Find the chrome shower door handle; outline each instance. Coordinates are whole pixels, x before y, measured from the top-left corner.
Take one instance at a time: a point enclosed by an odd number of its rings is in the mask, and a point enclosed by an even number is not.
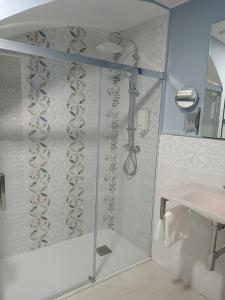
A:
[[[2,173],[0,173],[0,210],[5,211],[6,209],[6,201],[5,186],[5,175]]]

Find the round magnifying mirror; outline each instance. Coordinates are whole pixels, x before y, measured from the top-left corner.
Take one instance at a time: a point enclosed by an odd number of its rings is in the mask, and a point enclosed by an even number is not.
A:
[[[188,86],[187,86],[178,91],[176,95],[175,100],[177,106],[182,109],[189,109],[193,107],[198,103],[199,97],[197,92],[195,89]]]

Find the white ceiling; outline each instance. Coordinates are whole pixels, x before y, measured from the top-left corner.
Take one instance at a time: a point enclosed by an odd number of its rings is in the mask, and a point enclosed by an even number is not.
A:
[[[0,20],[4,19],[13,15],[17,14],[30,8],[42,5],[55,0],[18,0],[9,0],[11,1],[0,0],[0,8],[1,6],[0,15]]]
[[[70,25],[90,26],[111,31],[116,31],[125,30],[157,16],[164,14],[167,10],[150,2],[137,0],[55,0],[51,2],[38,7],[35,7],[0,21],[0,36],[7,38],[25,32],[34,30],[40,28],[65,26]],[[163,4],[172,7],[187,1],[188,0],[158,0]]]

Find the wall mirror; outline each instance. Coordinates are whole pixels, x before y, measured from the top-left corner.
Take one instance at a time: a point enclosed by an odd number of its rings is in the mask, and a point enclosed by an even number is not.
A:
[[[175,99],[176,104],[180,109],[187,110],[194,108],[197,105],[199,98],[197,91],[194,88],[187,86],[177,92]]]
[[[207,79],[206,77],[205,91],[204,106],[201,127],[200,134],[202,137],[221,138],[225,139],[225,116],[224,112],[225,102],[225,21],[213,24],[211,34],[209,51],[208,64]]]
[[[186,53],[178,53],[176,47],[180,49],[176,44],[174,48],[175,53],[171,57],[173,58],[169,70],[165,103],[164,121],[161,132],[165,134],[203,138],[221,139],[225,139],[225,20],[212,24],[209,40],[209,49],[204,49],[203,56],[199,58],[201,48],[205,45],[205,36],[200,39],[195,48],[197,52],[190,65],[187,69],[183,68],[190,62],[190,56]],[[198,66],[198,60],[205,65]],[[179,63],[183,57],[184,63]],[[201,80],[205,81],[203,85]],[[204,69],[207,72],[204,74]],[[178,56],[177,60],[175,54]],[[193,72],[193,79],[191,77]]]

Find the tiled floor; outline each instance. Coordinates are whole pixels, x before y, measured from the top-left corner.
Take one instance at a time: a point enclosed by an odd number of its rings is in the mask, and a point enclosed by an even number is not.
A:
[[[160,266],[153,262],[149,262],[139,266],[127,272],[121,274],[101,283],[100,284],[76,294],[67,300],[141,300],[206,300],[206,298],[200,295],[182,282],[174,282],[171,274],[162,269]]]

